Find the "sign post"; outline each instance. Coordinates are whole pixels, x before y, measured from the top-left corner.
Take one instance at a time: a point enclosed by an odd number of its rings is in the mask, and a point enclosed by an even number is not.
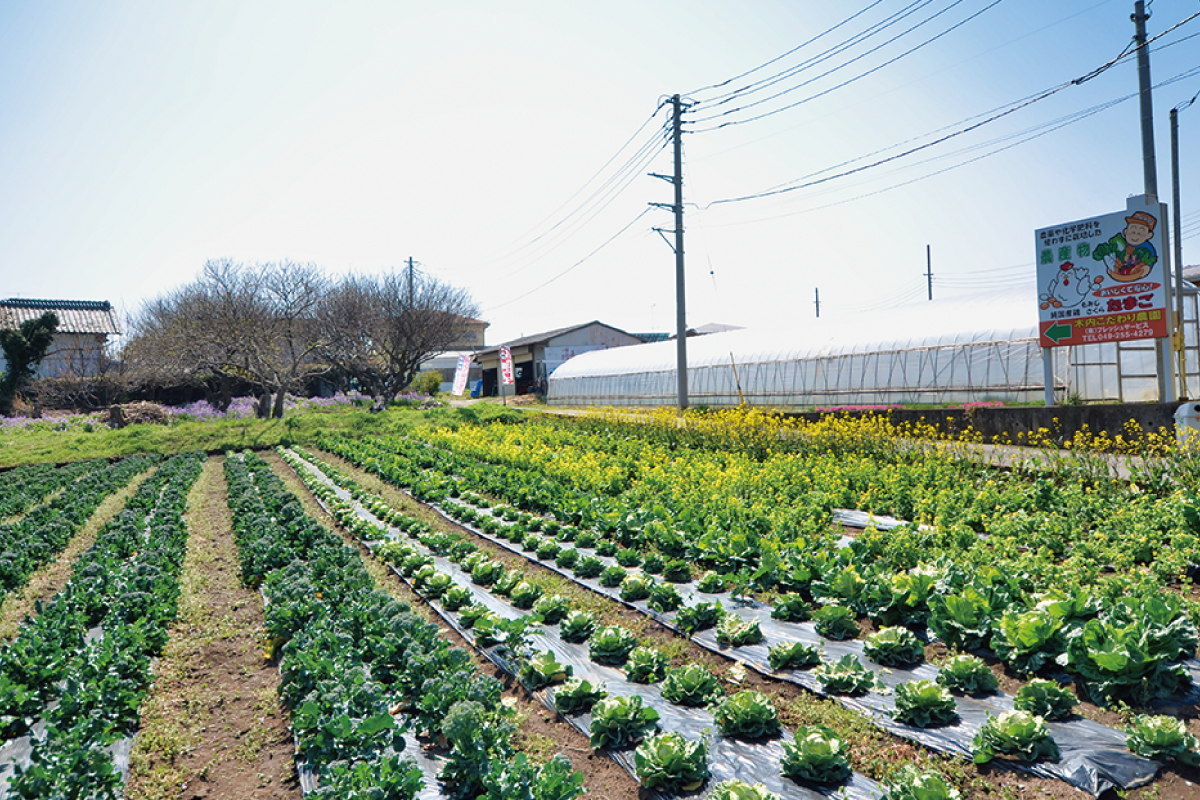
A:
[[[1040,346],[1044,348],[1047,377],[1047,405],[1054,405],[1049,348],[1153,338],[1161,340],[1170,335],[1171,286],[1167,280],[1169,261],[1165,231],[1166,206],[1144,195],[1128,199],[1126,210],[1036,230],[1036,242]],[[1159,375],[1160,400],[1170,401],[1174,382],[1168,375]]]

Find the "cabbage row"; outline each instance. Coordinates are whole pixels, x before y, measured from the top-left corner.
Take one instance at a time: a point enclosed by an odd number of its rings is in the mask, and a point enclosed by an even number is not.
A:
[[[291,714],[303,769],[316,777],[310,796],[323,799],[370,797],[388,800],[428,795],[431,788],[445,797],[517,800],[568,800],[580,793],[579,781],[566,762],[557,758],[537,766],[515,752],[512,723],[500,702],[501,684],[476,670],[469,655],[440,637],[437,627],[412,614],[409,608],[374,588],[358,553],[306,515],[301,505],[259,457],[249,453],[225,460],[230,502],[241,559],[242,578],[249,586],[260,586],[267,600],[265,642],[268,655],[278,654],[282,679],[280,693]],[[406,730],[443,742],[436,788],[406,752]]]

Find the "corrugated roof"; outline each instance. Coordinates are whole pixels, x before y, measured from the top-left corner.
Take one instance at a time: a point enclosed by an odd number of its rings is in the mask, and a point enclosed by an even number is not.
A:
[[[545,342],[562,335],[593,325],[599,325],[627,335],[633,335],[597,320],[522,337],[477,351],[477,355],[497,352],[502,345],[512,348]]]
[[[19,327],[25,321],[38,318],[47,311],[54,311],[59,319],[58,331],[64,333],[80,333],[114,335],[120,334],[112,304],[106,301],[50,300],[12,298],[0,301],[0,327],[11,329]]]

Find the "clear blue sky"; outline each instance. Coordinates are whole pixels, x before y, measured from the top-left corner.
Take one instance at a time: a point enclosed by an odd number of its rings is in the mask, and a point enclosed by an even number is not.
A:
[[[1143,185],[1137,98],[1056,130],[1039,127],[1137,91],[1135,59],[989,124],[888,164],[766,199],[718,202],[879,160],[963,127],[962,122],[1086,74],[1120,54],[1133,36],[1132,3],[1124,0],[896,0],[819,3],[808,0],[545,2],[29,2],[6,0],[0,11],[0,296],[109,299],[131,313],[146,299],[191,280],[207,258],[314,261],[335,274],[400,268],[411,255],[428,273],[471,289],[491,324],[489,343],[595,318],[635,332],[674,325],[674,255],[653,227],[672,228],[670,213],[646,205],[671,201],[671,186],[645,174],[671,172],[669,149],[619,170],[662,127],[661,98],[677,92],[698,100],[684,147],[689,321],[756,325],[812,317],[814,289],[820,289],[822,319],[855,318],[925,296],[925,245],[932,247],[935,297],[1028,283],[1033,317],[1033,230],[1122,208]],[[1185,262],[1200,262],[1200,108],[1200,102],[1180,114]],[[1169,110],[1200,91],[1200,74],[1157,89],[1154,96],[1160,197],[1170,201]],[[1200,36],[1151,53],[1154,83],[1200,68]],[[1200,10],[1196,0],[1153,0],[1148,30],[1152,37]],[[765,90],[719,106],[722,92],[803,64],[809,67]],[[859,18],[724,89],[706,89],[782,55],[861,10]],[[900,13],[906,15],[867,40],[820,59],[823,52]],[[1199,18],[1154,42],[1155,48],[1200,33]],[[1045,134],[969,164],[965,162],[1040,132]],[[762,105],[701,121],[759,99]]]

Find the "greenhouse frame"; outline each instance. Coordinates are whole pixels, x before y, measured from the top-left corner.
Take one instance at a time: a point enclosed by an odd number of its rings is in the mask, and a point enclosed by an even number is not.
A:
[[[745,404],[777,408],[794,408],[1044,401],[1043,355],[1038,338],[1037,314],[1028,292],[1015,291],[924,303],[839,321],[814,320],[782,330],[740,330],[688,338],[688,392],[690,405],[717,407]],[[563,364],[550,375],[547,401],[552,405],[589,406],[670,406],[677,401],[675,340],[584,353]],[[1158,400],[1155,340],[1052,348],[1056,400],[1137,402]],[[1184,314],[1189,398],[1200,395],[1200,349],[1197,345],[1197,291],[1184,289]]]

